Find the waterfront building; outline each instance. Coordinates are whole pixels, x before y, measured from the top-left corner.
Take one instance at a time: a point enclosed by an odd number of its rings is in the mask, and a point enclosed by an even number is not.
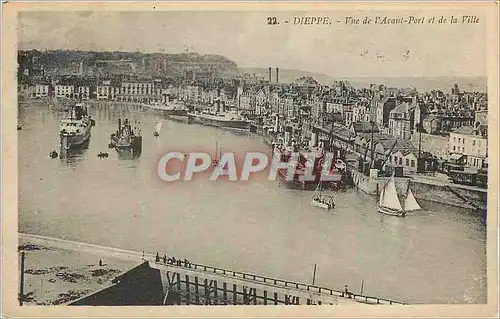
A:
[[[38,98],[43,97],[47,97],[49,94],[49,85],[47,84],[36,84],[35,86],[34,93],[34,97]]]
[[[97,85],[96,88],[96,99],[101,100],[108,100],[110,95],[110,85]]]
[[[69,98],[73,96],[74,90],[75,90],[74,85],[66,85],[58,84],[56,85],[55,86],[55,96],[58,97],[64,97]]]
[[[475,168],[481,168],[485,166],[487,162],[488,152],[487,127],[486,125],[479,125],[475,128],[470,126],[461,127],[450,133],[449,140],[449,146],[450,156],[459,157],[463,157],[463,161],[469,166]]]
[[[78,86],[76,90],[78,97],[84,100],[89,100],[90,98],[90,87],[85,85],[86,86],[81,85],[83,86]]]
[[[398,150],[390,155],[390,159],[391,166],[396,167],[402,167],[405,175],[413,174],[417,172],[417,163],[418,155],[417,157],[418,151],[411,149],[406,149],[402,150]]]

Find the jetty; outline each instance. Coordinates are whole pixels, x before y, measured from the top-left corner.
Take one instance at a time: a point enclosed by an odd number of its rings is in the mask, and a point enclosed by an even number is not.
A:
[[[48,237],[26,234],[19,235],[32,242],[50,247],[54,247],[102,256],[106,256],[128,260],[137,261],[137,266],[115,277],[109,286],[68,303],[68,305],[334,305],[351,304],[386,305],[405,305],[405,302],[374,296],[359,294],[343,289],[335,289],[260,275],[195,263],[188,260],[159,254],[150,254]]]

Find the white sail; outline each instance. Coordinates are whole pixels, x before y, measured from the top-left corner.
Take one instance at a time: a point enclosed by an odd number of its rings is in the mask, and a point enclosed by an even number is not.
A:
[[[400,211],[404,210],[403,209],[399,200],[395,183],[394,177],[391,177],[391,178],[383,190],[383,194],[380,206]]]
[[[421,208],[421,207],[416,200],[410,188],[408,188],[408,191],[407,196],[406,196],[404,205],[405,211],[409,211],[420,210]]]
[[[382,206],[384,200],[384,196],[385,192],[383,188],[379,197],[379,206]]]
[[[158,121],[156,124],[156,132],[159,133],[162,127],[163,122],[162,121]]]

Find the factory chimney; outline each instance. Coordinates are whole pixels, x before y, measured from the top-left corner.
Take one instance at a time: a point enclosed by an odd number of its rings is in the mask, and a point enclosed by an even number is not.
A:
[[[276,68],[276,82],[278,85],[279,81],[279,68]]]
[[[269,67],[269,73],[268,75],[269,79],[268,80],[270,85],[272,82],[271,83],[272,79],[272,69],[273,68]]]

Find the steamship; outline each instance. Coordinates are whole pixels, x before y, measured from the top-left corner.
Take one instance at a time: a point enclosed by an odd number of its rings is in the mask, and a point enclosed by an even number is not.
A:
[[[206,110],[199,112],[189,112],[188,115],[193,122],[206,125],[218,127],[230,128],[235,129],[248,130],[250,125],[250,121],[235,110],[226,110],[224,102],[217,100],[212,110]]]
[[[88,114],[88,108],[81,103],[77,103],[68,110],[69,112],[68,117],[60,120],[60,141],[61,149],[64,150],[86,147],[87,146],[91,136],[91,128],[94,124],[94,122]]]
[[[118,119],[118,130],[110,136],[110,141],[109,148],[115,148],[118,153],[123,153],[140,154],[142,150],[142,137],[140,129],[134,127],[133,129],[128,119],[124,119],[123,126],[121,119]]]
[[[168,100],[165,102],[152,102],[148,104],[142,104],[147,108],[154,111],[166,116],[182,116],[187,117],[188,110],[182,101],[174,100],[170,101]]]
[[[328,187],[338,188],[344,180],[344,175],[341,169],[337,168],[335,159],[332,159],[332,163],[326,173],[323,172],[323,164],[325,160],[325,153],[322,141],[318,143],[316,133],[311,134],[313,135],[308,147],[299,147],[295,142],[291,141],[291,127],[286,125],[285,129],[284,140],[280,139],[277,140],[273,149],[273,156],[280,158],[280,162],[289,164],[279,168],[273,160],[273,169],[277,171],[278,175],[286,187],[290,188],[315,189],[319,183]],[[295,152],[297,159],[295,162],[290,160]],[[311,175],[314,177],[307,180],[303,177],[307,175]],[[328,180],[321,180],[326,176],[328,176]],[[312,167],[312,172],[309,174],[310,167]]]

